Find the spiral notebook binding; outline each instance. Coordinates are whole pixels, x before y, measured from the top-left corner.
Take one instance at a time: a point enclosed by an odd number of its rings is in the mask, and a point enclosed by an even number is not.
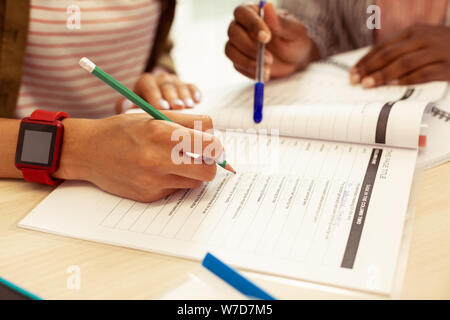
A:
[[[447,122],[450,122],[450,112],[447,112],[439,108],[435,105],[434,104],[431,108],[431,112],[429,113],[434,117],[438,117],[436,118],[441,119]]]

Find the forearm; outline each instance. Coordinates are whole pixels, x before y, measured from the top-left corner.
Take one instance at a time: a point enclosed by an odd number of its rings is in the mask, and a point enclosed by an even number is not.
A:
[[[341,19],[338,15],[335,7],[337,3],[327,0],[317,0],[313,1],[305,0],[283,0],[281,3],[281,7],[297,17],[304,25],[307,29],[310,38],[314,44],[314,59],[310,59],[310,62],[323,58],[335,53],[340,34],[336,34],[335,25],[335,20]]]
[[[92,120],[69,118],[63,120],[64,132],[59,168],[52,176],[59,179],[89,181],[107,192],[142,202],[153,202],[181,189],[201,187],[203,181],[210,181],[214,178],[217,168],[216,163],[196,162],[179,164],[173,160],[173,148],[178,147],[179,142],[172,139],[175,134],[185,137],[189,137],[189,141],[201,141],[203,148],[200,155],[205,158],[219,157],[223,151],[221,143],[213,136],[206,131],[212,129],[212,121],[209,117],[172,112],[167,114],[174,122],[153,120],[145,115],[120,115],[104,119]],[[0,120],[0,177],[8,177],[21,178],[21,172],[14,167],[14,159],[20,120]],[[192,129],[200,121],[205,132]],[[186,151],[179,150],[184,153],[190,151],[191,146],[189,142]]]
[[[100,123],[99,120],[78,119],[72,118],[68,118],[63,121],[64,129],[64,137],[61,152],[59,169],[52,175],[56,178],[71,180],[89,180],[90,176],[90,163],[94,155],[91,151],[96,142],[93,138],[93,128],[95,128],[95,122]]]
[[[18,178],[22,177],[21,171],[15,167],[15,157],[17,141],[20,124],[20,120],[12,119],[0,119],[0,177],[7,178]]]
[[[57,178],[68,179],[82,179],[87,176],[89,167],[88,161],[89,157],[86,153],[86,144],[91,143],[89,136],[91,132],[89,124],[94,120],[76,119],[67,119],[63,121],[64,127],[64,137],[60,159],[60,164],[59,169],[52,175]],[[0,178],[22,178],[22,172],[15,167],[15,158],[17,142],[20,124],[20,120],[10,119],[0,119]]]

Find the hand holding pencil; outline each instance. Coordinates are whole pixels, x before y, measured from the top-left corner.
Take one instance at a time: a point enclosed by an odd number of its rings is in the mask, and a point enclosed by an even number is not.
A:
[[[209,163],[205,162],[195,163],[191,161],[185,163],[177,164],[172,161],[172,151],[178,142],[170,140],[174,132],[178,132],[185,136],[190,136],[192,141],[201,140],[204,148],[213,142],[219,157],[223,150],[219,140],[208,133],[212,128],[211,118],[204,116],[183,114],[175,111],[164,111],[173,121],[157,121],[151,118],[146,114],[123,114],[101,119],[81,119],[71,118],[64,120],[65,140],[61,158],[60,169],[54,174],[55,178],[87,181],[112,194],[142,202],[149,202],[158,200],[176,191],[187,188],[196,188],[201,186],[203,182],[211,181],[216,176],[217,166],[214,162]],[[193,129],[195,123],[202,123],[202,131]]]
[[[111,87],[151,116],[157,120],[162,120],[172,122],[172,120],[166,116],[166,115],[155,108],[143,99],[127,88],[107,73],[97,66],[91,61],[85,57],[80,59],[79,63],[82,68],[91,73],[97,77]],[[216,155],[217,164],[226,170],[235,174],[236,172],[231,166],[224,158],[224,154],[219,154],[221,155]],[[192,154],[195,156],[194,152],[194,148],[190,148],[192,149],[185,151],[185,154]],[[212,141],[216,141],[218,139],[213,138]],[[209,160],[207,155],[205,160]],[[199,156],[204,156],[202,155],[196,155]]]

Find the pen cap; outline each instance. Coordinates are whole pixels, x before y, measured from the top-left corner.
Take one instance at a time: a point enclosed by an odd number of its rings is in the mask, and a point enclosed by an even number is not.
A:
[[[255,83],[254,98],[254,122],[259,124],[262,120],[263,116],[263,112],[264,92],[264,83],[260,82]]]

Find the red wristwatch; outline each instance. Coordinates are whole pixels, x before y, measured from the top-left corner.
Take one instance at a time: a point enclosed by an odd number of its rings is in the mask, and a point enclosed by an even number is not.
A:
[[[52,178],[51,175],[58,169],[62,145],[64,128],[61,120],[70,117],[65,113],[40,110],[36,110],[28,117],[23,119],[20,126],[15,163],[16,167],[21,170],[25,180],[30,182],[34,182],[51,185],[53,186],[59,184],[62,180]]]

